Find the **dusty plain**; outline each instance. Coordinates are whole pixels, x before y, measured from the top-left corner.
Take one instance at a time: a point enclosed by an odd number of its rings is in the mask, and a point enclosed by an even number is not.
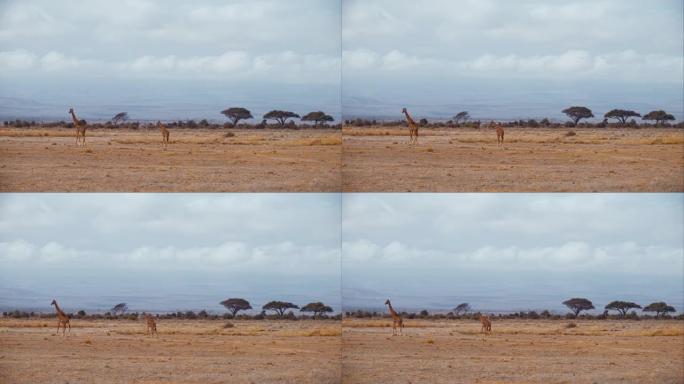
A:
[[[339,383],[341,354],[340,322],[331,320],[273,321],[231,321],[234,327],[224,329],[225,320],[158,320],[158,336],[147,336],[144,320],[72,320],[71,334],[65,337],[55,334],[56,320],[47,319],[31,320],[0,319],[0,383],[18,383],[237,383]]]
[[[573,320],[577,327],[568,328],[569,320],[493,320],[492,333],[483,340],[478,320],[405,320],[404,336],[391,336],[391,319],[343,319],[343,361],[342,370],[344,383],[644,383],[663,384],[684,382],[684,321],[678,320],[607,321],[593,320]]]
[[[332,192],[340,190],[341,135],[339,130],[323,129],[280,130],[276,129],[240,129],[230,130],[235,136],[229,137],[226,129],[170,129],[170,143],[165,151],[161,146],[161,133],[156,129],[141,128],[137,130],[100,128],[87,129],[86,147],[75,146],[75,130],[64,128],[0,128],[0,192]]]
[[[684,129],[671,128],[506,128],[504,148],[498,148],[494,128],[420,128],[418,145],[408,146],[408,128],[399,126],[389,127],[369,127],[343,127],[342,191],[349,192],[679,192],[684,192]]]

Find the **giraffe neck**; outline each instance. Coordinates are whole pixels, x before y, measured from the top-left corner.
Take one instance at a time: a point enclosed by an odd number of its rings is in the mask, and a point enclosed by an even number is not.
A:
[[[75,113],[75,111],[74,113],[72,109],[71,113],[73,121],[75,125],[79,125],[79,121],[76,116]]]
[[[59,304],[55,303],[55,309],[57,314],[62,316],[66,315],[64,313],[58,305]]]
[[[407,111],[404,112],[404,113],[408,122],[411,124],[415,124],[414,120],[411,117]]]
[[[393,308],[391,304],[392,303],[388,303],[389,310],[392,316],[397,316],[397,313]]]

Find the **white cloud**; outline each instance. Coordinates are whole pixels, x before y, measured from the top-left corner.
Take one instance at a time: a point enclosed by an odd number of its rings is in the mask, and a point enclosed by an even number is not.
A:
[[[345,266],[351,275],[357,270],[367,270],[389,268],[407,268],[414,271],[437,268],[444,272],[451,270],[494,271],[504,272],[517,271],[534,271],[538,273],[546,271],[569,274],[581,271],[592,273],[610,272],[615,273],[669,275],[679,275],[684,267],[684,249],[673,247],[648,245],[644,246],[632,241],[595,246],[583,241],[572,241],[556,245],[539,247],[524,247],[512,245],[489,245],[463,251],[453,250],[446,248],[422,248],[412,247],[400,241],[392,241],[386,244],[379,244],[366,239],[343,242],[343,255]]]
[[[579,76],[598,78],[610,78],[634,81],[635,76],[645,73],[653,74],[649,79],[670,82],[680,74],[684,61],[681,56],[668,56],[639,53],[631,50],[601,54],[594,54],[584,50],[569,50],[558,54],[525,56],[516,54],[501,55],[485,54],[471,59],[447,61],[436,57],[420,57],[395,50],[382,54],[364,48],[343,52],[343,63],[345,70],[358,71],[379,71],[386,75],[391,72],[410,72],[405,76],[411,76],[420,73],[438,73],[442,76],[460,77],[466,74],[476,76],[499,77],[503,78],[520,76],[540,78]]]
[[[199,56],[179,57],[174,55],[166,56],[157,56],[147,55],[127,61],[115,61],[109,62],[85,58],[70,57],[62,53],[53,51],[40,55],[22,50],[0,52],[0,70],[23,72],[29,74],[39,71],[52,72],[59,71],[72,74],[87,72],[116,74],[121,77],[152,76],[188,76],[240,80],[269,78],[273,81],[281,81],[323,83],[339,83],[340,57],[311,54],[304,54],[291,51],[286,51],[254,56],[244,51],[230,51],[214,56]]]
[[[14,51],[8,51],[0,52],[0,70],[8,70],[6,71],[15,70],[26,70],[30,69],[34,66],[38,59],[38,58],[35,54],[22,50],[18,50]]]

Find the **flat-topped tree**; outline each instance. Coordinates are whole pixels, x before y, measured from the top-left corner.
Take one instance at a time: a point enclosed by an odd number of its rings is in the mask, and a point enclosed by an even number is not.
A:
[[[314,320],[317,316],[323,315],[321,314],[333,312],[333,309],[329,306],[326,305],[321,302],[313,302],[308,304],[301,308],[300,312],[313,312],[313,316]]]
[[[581,106],[573,106],[563,110],[562,113],[566,114],[573,122],[575,126],[578,124],[581,119],[585,119],[594,117],[592,111],[588,108]]]
[[[470,119],[469,113],[466,111],[462,111],[455,115],[453,118],[453,119],[457,125],[458,124],[462,122],[464,123],[469,119]]]
[[[127,304],[125,303],[120,303],[116,305],[111,309],[112,314],[117,315],[117,314],[122,315],[128,310]]]
[[[111,119],[111,122],[116,125],[127,120],[128,120],[129,116],[128,116],[127,112],[121,112],[117,114]]]
[[[240,107],[232,107],[220,112],[232,121],[233,126],[236,126],[240,120],[249,119],[253,118],[250,111],[244,108]]]
[[[469,303],[462,303],[460,304],[454,308],[455,315],[466,314],[471,310]]]
[[[589,300],[584,298],[573,298],[563,302],[562,304],[569,308],[572,312],[573,311],[575,316],[578,316],[581,311],[584,311],[594,309],[593,303]]]
[[[655,121],[657,126],[667,121],[674,121],[675,119],[673,115],[669,114],[663,110],[655,110],[657,111],[652,111],[642,117],[643,120],[648,120]]]
[[[264,119],[271,120],[271,119],[275,120],[283,127],[289,118],[299,118],[300,116],[294,112],[277,110],[273,110],[266,113],[263,117]]]
[[[316,126],[321,122],[331,122],[335,119],[331,116],[326,114],[322,111],[316,111],[314,112],[310,112],[301,118],[302,121],[314,121],[314,127],[318,127]]]
[[[625,125],[630,117],[640,117],[641,115],[636,112],[631,110],[613,109],[605,114],[604,117],[607,119],[617,119],[621,125]]]
[[[643,308],[637,304],[632,302],[618,301],[613,301],[605,306],[605,310],[615,310],[620,313],[621,317],[625,317],[627,313],[630,309]]]
[[[655,312],[656,314],[656,318],[657,318],[669,312],[676,312],[675,308],[672,306],[668,305],[664,302],[654,302],[643,308],[642,312]]]
[[[247,300],[240,298],[229,298],[229,299],[222,301],[220,304],[224,306],[227,310],[231,312],[232,316],[235,317],[240,310],[247,310],[252,309],[251,305]]]
[[[263,306],[262,309],[265,311],[269,310],[273,311],[277,313],[279,317],[283,317],[286,310],[291,309],[300,309],[297,305],[289,302],[275,301],[271,301]]]

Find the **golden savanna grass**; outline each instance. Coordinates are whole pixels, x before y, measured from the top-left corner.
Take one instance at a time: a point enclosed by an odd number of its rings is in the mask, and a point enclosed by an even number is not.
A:
[[[344,127],[342,131],[344,154],[342,168],[343,191],[354,192],[578,192],[684,192],[684,130],[675,128],[505,128],[505,140],[503,148],[497,148],[495,129],[486,128],[420,128],[419,145],[408,145],[408,130],[404,127]]]
[[[81,382],[114,383],[130,382],[179,383],[233,382],[240,383],[267,382],[300,383],[338,383],[340,376],[341,326],[339,321],[326,320],[278,321],[254,321],[232,320],[233,328],[225,328],[226,320],[157,320],[158,336],[147,336],[145,320],[86,320],[72,319],[72,334],[64,337],[55,334],[56,322],[44,319],[34,320],[18,320],[0,319],[0,383],[48,383]]]
[[[166,149],[162,148],[160,131],[155,128],[128,129],[106,128],[88,129],[86,137],[87,147],[76,147],[74,129],[58,128],[0,128],[0,191],[51,191],[55,192],[70,191],[93,192],[104,191],[165,192],[331,192],[340,190],[341,131],[325,129],[236,129],[228,131],[223,129],[194,129],[170,128],[170,143]]]
[[[597,382],[680,383],[684,381],[684,322],[680,320],[603,321],[595,320],[503,320],[492,318],[492,334],[484,336],[480,333],[480,323],[476,320],[405,320],[404,336],[391,336],[391,323],[385,319],[343,319],[343,382],[364,383],[392,382],[397,376],[408,382],[454,383],[590,383]],[[567,327],[572,322],[577,326]]]

